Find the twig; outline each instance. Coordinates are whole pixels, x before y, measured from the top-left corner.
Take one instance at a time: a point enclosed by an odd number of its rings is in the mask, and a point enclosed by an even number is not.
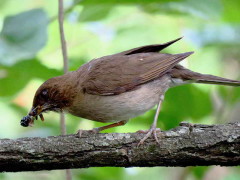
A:
[[[65,37],[63,23],[64,19],[63,8],[63,0],[59,0],[59,14],[58,18],[59,22],[59,28],[61,40],[61,45],[63,58],[64,64],[64,73],[67,73],[68,71],[68,59],[67,50]]]
[[[64,73],[65,75],[68,71],[68,59],[66,43],[64,32],[63,21],[64,23],[64,9],[63,0],[59,0],[58,3],[58,14],[59,28],[61,40],[61,46],[63,59],[64,67]],[[61,131],[62,135],[66,135],[66,126],[64,113],[61,113],[60,115],[60,119]],[[70,170],[66,170],[66,180],[71,180],[72,178],[71,172]]]
[[[63,14],[65,15],[69,13],[73,10],[75,6],[79,4],[82,0],[75,0],[77,1],[73,1],[75,2],[70,6],[64,10]],[[58,17],[58,15],[57,15],[55,16],[54,16],[49,19],[49,23],[54,22]]]

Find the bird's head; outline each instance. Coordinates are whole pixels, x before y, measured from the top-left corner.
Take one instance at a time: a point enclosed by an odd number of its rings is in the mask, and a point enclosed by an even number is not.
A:
[[[36,92],[34,98],[32,107],[28,115],[24,117],[21,121],[21,125],[26,127],[34,123],[34,118],[37,119],[39,115],[42,121],[44,120],[42,113],[49,111],[61,112],[66,107],[70,106],[72,98],[74,98],[73,88],[72,87],[69,83],[69,79],[63,78],[60,75],[59,77],[55,77],[48,80],[41,85]]]

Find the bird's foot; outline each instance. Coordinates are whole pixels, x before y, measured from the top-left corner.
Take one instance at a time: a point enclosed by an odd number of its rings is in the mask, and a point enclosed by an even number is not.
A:
[[[160,128],[152,127],[148,130],[140,130],[136,132],[138,133],[142,133],[146,134],[140,141],[138,144],[139,147],[140,145],[144,144],[145,140],[151,136],[152,135],[153,135],[155,140],[156,140],[157,143],[159,143],[159,140],[157,134],[161,134],[161,132],[162,132]]]
[[[91,134],[96,134],[100,132],[100,129],[98,128],[94,128],[90,130],[85,130],[79,129],[76,134],[79,138],[82,137],[83,132],[84,133]]]

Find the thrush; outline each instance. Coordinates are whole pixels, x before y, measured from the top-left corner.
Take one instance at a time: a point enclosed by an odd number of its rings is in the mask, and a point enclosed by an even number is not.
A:
[[[21,125],[26,127],[33,124],[35,118],[39,117],[44,120],[42,113],[49,111],[66,112],[76,116],[95,121],[106,123],[112,122],[112,124],[101,127],[95,128],[91,131],[96,133],[109,128],[123,125],[130,119],[140,115],[151,109],[157,104],[156,113],[151,128],[146,131],[146,136],[140,141],[140,145],[149,137],[153,135],[158,142],[157,135],[158,130],[157,125],[157,121],[164,95],[169,88],[189,83],[197,83],[214,84],[234,86],[240,86],[240,81],[228,79],[211,75],[196,73],[178,64],[194,52],[189,52],[178,54],[168,54],[159,52],[182,38],[177,39],[163,44],[157,44],[144,46],[132,49],[115,54],[95,59],[85,64],[75,71],[69,72],[61,76],[51,78],[42,84],[38,89],[35,94],[32,107],[28,115],[21,120]]]

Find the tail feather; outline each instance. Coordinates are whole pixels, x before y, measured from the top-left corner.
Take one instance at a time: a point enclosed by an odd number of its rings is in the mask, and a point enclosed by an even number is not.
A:
[[[185,81],[189,81],[197,83],[210,84],[222,85],[233,86],[240,86],[240,81],[236,80],[233,80],[225,78],[215,76],[206,74],[202,74],[200,73],[194,72],[183,67],[179,65],[176,65],[172,70],[170,73],[172,77],[172,78],[176,78],[181,79]]]
[[[211,75],[202,75],[202,77],[198,77],[200,78],[196,80],[196,83],[212,84],[220,85],[235,86],[240,86],[240,81],[236,80],[233,80],[219,77]]]

